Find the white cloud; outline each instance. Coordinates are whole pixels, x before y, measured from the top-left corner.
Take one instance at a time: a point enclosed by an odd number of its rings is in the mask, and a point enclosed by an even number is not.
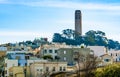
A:
[[[48,33],[50,32],[44,33],[46,32],[42,33],[44,32],[14,32],[16,31],[11,32],[7,31],[7,32],[2,31],[1,33],[0,31],[0,38],[1,36],[0,40],[2,40],[0,43],[0,44],[3,43],[13,42],[17,42],[29,40],[34,40],[35,37],[47,37],[50,42],[52,38],[52,34]]]

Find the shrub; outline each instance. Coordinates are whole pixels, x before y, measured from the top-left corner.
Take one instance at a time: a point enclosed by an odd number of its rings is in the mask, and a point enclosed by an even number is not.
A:
[[[109,65],[102,68],[98,68],[97,70],[93,72],[95,77],[120,77],[120,64],[111,64],[113,65]]]

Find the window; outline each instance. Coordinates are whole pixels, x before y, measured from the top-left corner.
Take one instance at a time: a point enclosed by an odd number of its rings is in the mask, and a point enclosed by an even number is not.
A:
[[[42,69],[40,69],[40,72],[42,72]]]
[[[55,53],[57,53],[57,50],[55,50]]]
[[[49,53],[52,53],[52,50],[49,50]]]
[[[105,62],[109,62],[111,60],[109,59],[104,59]]]
[[[117,63],[117,59],[116,57],[116,61]]]
[[[55,67],[53,67],[53,71],[55,71]]]
[[[28,58],[29,60],[29,56],[25,56],[26,61]]]
[[[27,63],[25,63],[25,66],[27,66]]]
[[[48,72],[49,71],[49,67],[46,67],[46,71]]]
[[[44,53],[47,53],[47,50],[44,50]]]
[[[64,57],[64,61],[66,61],[66,57]]]
[[[59,56],[55,56],[55,60],[59,60],[61,58]]]
[[[66,69],[67,68],[63,67],[63,71],[66,71]]]
[[[60,71],[62,71],[62,67],[60,67]]]
[[[112,57],[112,52],[111,55]]]
[[[66,54],[66,51],[64,51],[64,54]]]
[[[36,70],[39,71],[39,69]]]
[[[20,63],[18,63],[18,66],[20,66]]]

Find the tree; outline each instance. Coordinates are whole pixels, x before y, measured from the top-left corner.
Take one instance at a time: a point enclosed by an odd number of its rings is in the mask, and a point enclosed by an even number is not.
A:
[[[68,45],[79,45],[83,43],[88,46],[88,45],[97,46],[104,46],[109,48],[110,49],[120,49],[120,43],[117,41],[111,40],[113,39],[108,39],[106,36],[105,32],[99,31],[100,30],[97,31],[91,30],[87,32],[86,32],[84,36],[82,36],[78,33],[74,31],[76,30],[68,29],[66,29],[62,31],[62,34],[58,33],[54,33],[52,41],[54,42],[61,43],[66,43]]]
[[[54,33],[52,41],[55,42],[63,43],[62,42],[62,38],[61,34],[57,33]]]
[[[85,33],[85,44],[88,45],[95,45],[95,37],[96,31],[91,30]]]
[[[75,52],[75,56],[74,60],[76,61],[77,65],[76,74],[77,72],[77,77],[80,77],[81,68],[81,64],[83,61],[84,56],[80,53],[79,52]]]
[[[86,56],[85,59],[87,61],[83,62],[84,67],[85,77],[94,77],[91,75],[92,71],[96,69],[98,64],[97,61],[97,57],[93,56],[95,55],[90,55],[90,54]]]
[[[68,39],[72,39],[74,36],[74,30],[70,29],[66,29],[61,32],[63,32],[62,35]]]
[[[109,65],[105,67],[99,68],[95,71],[92,73],[94,73],[94,77],[120,77],[120,64],[111,64],[113,65]]]
[[[97,65],[97,57],[95,57],[95,56],[90,54],[86,55],[84,55],[81,53],[78,52],[74,55],[76,56],[75,60],[77,63],[77,67],[76,74],[77,72],[77,77],[80,77],[81,76],[80,73],[82,70],[84,72],[84,76],[87,77],[93,77],[91,75],[92,71],[96,69]]]

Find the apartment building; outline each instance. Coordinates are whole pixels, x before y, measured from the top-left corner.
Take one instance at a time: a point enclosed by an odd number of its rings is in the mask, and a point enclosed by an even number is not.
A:
[[[89,54],[93,55],[95,53],[91,50],[89,49],[91,48],[61,48],[58,50],[58,52],[59,50],[58,55],[60,59],[59,61],[67,62],[69,64],[67,65],[72,65],[76,64],[76,62],[75,59],[76,61],[76,56],[80,54],[84,55],[84,57],[88,56]]]
[[[39,59],[33,56],[32,52],[24,51],[9,51],[6,53],[7,57],[6,59],[5,57],[5,65],[4,63],[5,67],[5,77],[9,77],[10,75],[10,71],[8,70],[12,67],[26,67],[31,65],[32,63],[37,62],[48,62],[45,60]]]
[[[55,73],[62,72],[66,72],[67,66],[67,62],[36,62],[30,65],[30,72],[32,77],[49,77],[51,75]]]
[[[54,60],[57,58],[58,49],[63,48],[70,48],[71,46],[64,44],[55,43],[53,44],[46,44],[42,46],[40,53],[41,56],[50,55],[51,55]]]
[[[114,62],[120,62],[120,50],[110,50],[109,49],[108,54],[113,57]]]

